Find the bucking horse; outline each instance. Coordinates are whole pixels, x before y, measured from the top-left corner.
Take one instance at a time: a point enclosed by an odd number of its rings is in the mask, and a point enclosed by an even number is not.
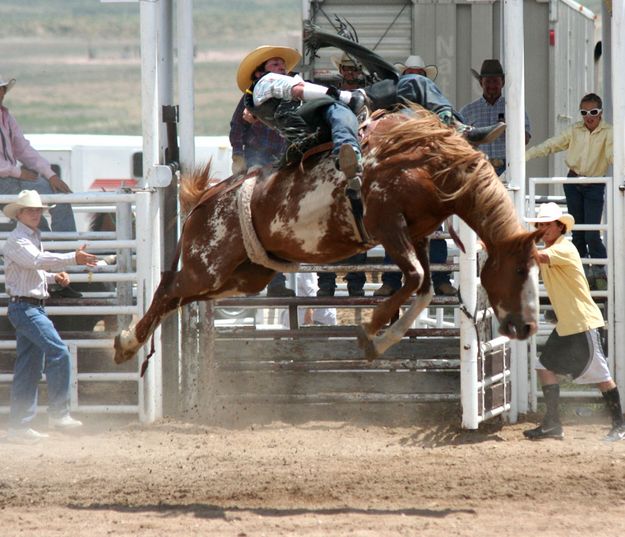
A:
[[[481,280],[500,325],[499,332],[511,338],[525,339],[537,330],[538,303],[536,249],[537,232],[527,232],[521,224],[507,192],[486,157],[430,112],[415,108],[409,113],[389,113],[369,122],[362,134],[363,170],[362,198],[365,228],[371,243],[364,243],[345,192],[345,177],[337,170],[329,154],[317,153],[301,163],[281,169],[253,170],[245,180],[235,176],[209,188],[209,168],[199,169],[181,179],[181,203],[194,205],[185,220],[172,268],[164,273],[147,312],[137,323],[115,337],[115,362],[120,363],[132,358],[169,313],[190,302],[259,293],[278,270],[299,263],[332,264],[380,243],[403,272],[403,286],[374,309],[371,320],[360,327],[359,341],[367,358],[373,360],[399,341],[433,296],[428,259],[428,236],[453,214],[458,215],[478,234],[489,254],[481,272]],[[409,308],[385,330],[381,330],[416,292]]]

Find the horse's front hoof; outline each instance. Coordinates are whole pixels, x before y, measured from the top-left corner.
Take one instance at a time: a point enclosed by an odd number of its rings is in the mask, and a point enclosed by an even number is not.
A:
[[[364,356],[367,361],[372,361],[380,356],[375,347],[370,337],[367,333],[364,327],[361,324],[357,329],[357,337],[359,346],[364,352]]]
[[[134,353],[123,348],[122,342],[121,338],[122,334],[115,335],[114,344],[114,349],[115,351],[114,360],[116,364],[120,364],[129,360],[134,356]]]

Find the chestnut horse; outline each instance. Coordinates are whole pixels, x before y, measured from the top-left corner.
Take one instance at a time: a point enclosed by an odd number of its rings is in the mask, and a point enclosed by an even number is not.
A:
[[[500,332],[512,338],[526,339],[537,329],[538,294],[536,280],[530,274],[538,270],[535,260],[535,234],[525,231],[518,219],[513,205],[493,168],[483,155],[429,112],[414,109],[411,114],[399,113],[389,114],[371,123],[364,133],[362,198],[365,210],[364,223],[371,239],[384,247],[403,272],[403,287],[375,308],[370,322],[362,326],[359,338],[368,359],[376,358],[400,339],[432,297],[427,251],[428,236],[450,215],[457,214],[476,232],[487,248],[489,255],[481,273],[482,282],[500,324]],[[181,187],[181,201],[197,203],[185,221],[174,266],[164,274],[147,312],[135,326],[121,332],[115,339],[115,360],[119,363],[132,358],[167,314],[176,308],[192,301],[259,293],[276,272],[251,261],[244,247],[237,203],[238,178],[231,178],[206,191],[208,168],[184,178]],[[252,223],[260,242],[270,257],[291,262],[330,263],[344,259],[371,246],[362,243],[344,190],[345,179],[328,156],[316,155],[299,166],[292,166],[258,178],[251,200]],[[378,333],[416,290],[416,298],[404,314],[382,333]],[[176,270],[179,255],[182,259],[182,269]]]

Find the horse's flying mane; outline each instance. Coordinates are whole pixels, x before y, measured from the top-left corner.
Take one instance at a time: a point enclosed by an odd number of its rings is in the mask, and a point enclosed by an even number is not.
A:
[[[461,197],[470,205],[476,206],[479,199],[480,210],[491,222],[493,228],[500,229],[518,225],[516,213],[506,190],[484,154],[470,145],[456,130],[445,126],[436,115],[417,106],[413,115],[403,115],[401,121],[394,121],[383,133],[377,134],[375,144],[371,151],[379,165],[392,164],[402,169],[417,168],[426,170],[440,193],[442,201],[452,201]]]

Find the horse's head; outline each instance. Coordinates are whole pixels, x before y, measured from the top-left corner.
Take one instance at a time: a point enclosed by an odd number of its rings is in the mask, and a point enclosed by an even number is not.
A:
[[[488,295],[489,300],[500,323],[500,333],[513,339],[526,339],[536,332],[538,325],[538,292],[537,279],[538,265],[535,256],[536,252],[535,241],[540,236],[540,232],[520,234],[508,240],[489,245],[488,258],[481,272],[481,281]]]

